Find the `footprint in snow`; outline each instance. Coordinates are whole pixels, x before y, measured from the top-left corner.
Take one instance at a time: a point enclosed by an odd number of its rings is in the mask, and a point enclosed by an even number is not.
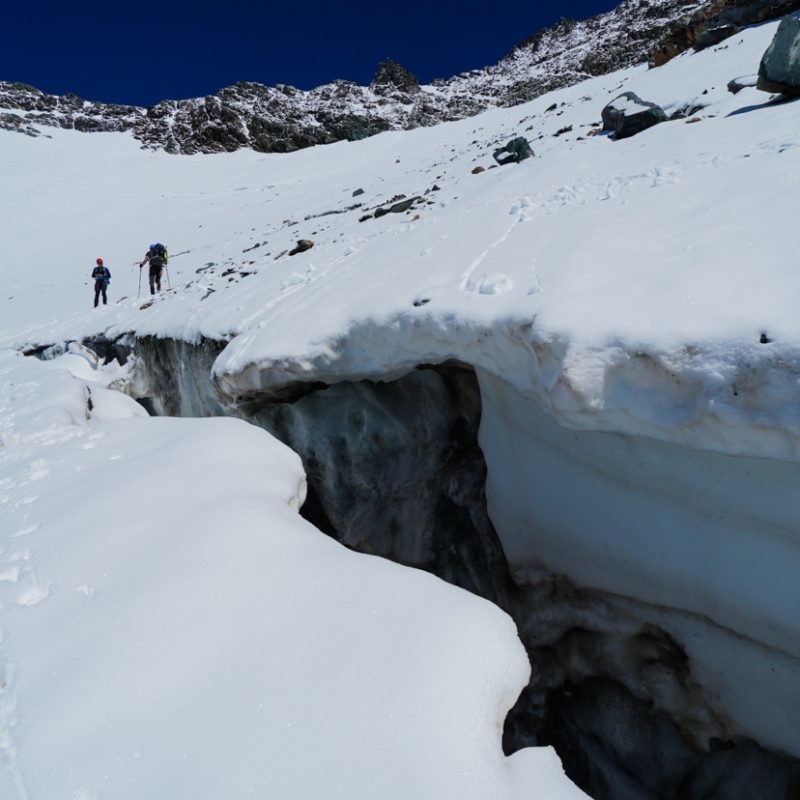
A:
[[[309,282],[307,276],[294,272],[282,281],[280,289],[283,290]]]
[[[535,278],[534,278],[531,286],[527,292],[528,296],[536,295],[542,291],[542,287]]]
[[[39,495],[33,495],[22,498],[15,505],[16,507],[33,504],[35,502],[39,499]]]
[[[5,582],[16,583],[19,579],[20,573],[20,569],[18,566],[14,566],[0,573],[0,582]]]
[[[478,293],[484,295],[492,295],[504,293],[510,291],[513,287],[513,283],[509,277],[503,274],[497,274],[487,275],[482,278],[478,285]]]
[[[18,605],[28,607],[37,605],[47,599],[50,593],[50,586],[37,586],[26,589],[17,596],[16,601]]]
[[[526,212],[530,210],[533,206],[533,202],[529,196],[525,195],[517,203],[513,203],[509,210],[509,214],[515,216],[519,216],[521,220],[525,218]]]
[[[30,471],[29,478],[34,481],[40,480],[46,478],[50,473],[50,469],[44,461],[36,461],[29,466]]]

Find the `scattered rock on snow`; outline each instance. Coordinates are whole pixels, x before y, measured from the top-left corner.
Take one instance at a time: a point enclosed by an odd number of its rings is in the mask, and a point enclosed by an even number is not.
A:
[[[297,246],[288,252],[290,256],[306,251],[310,249],[314,246],[314,241],[307,239],[302,239],[297,241]]]
[[[727,82],[727,88],[729,92],[735,94],[745,88],[756,87],[758,80],[758,75],[748,75],[735,78]]]
[[[378,218],[390,213],[401,213],[407,211],[416,201],[424,199],[418,195],[413,197],[396,203],[387,208],[378,208],[374,213],[375,218]]]
[[[477,174],[482,173],[486,169],[482,166],[476,166],[471,170],[471,174]]]
[[[800,96],[800,20],[791,16],[786,16],[782,20],[771,43],[763,55],[759,66],[757,88],[766,92],[786,94],[792,96]]]
[[[668,119],[662,108],[656,104],[642,99],[632,92],[625,92],[606,105],[602,110],[603,130],[612,132],[616,139],[627,138]]]
[[[498,149],[493,152],[493,157],[499,165],[504,165],[512,163],[518,163],[534,155],[526,138],[522,137],[516,137],[510,141],[503,147]]]

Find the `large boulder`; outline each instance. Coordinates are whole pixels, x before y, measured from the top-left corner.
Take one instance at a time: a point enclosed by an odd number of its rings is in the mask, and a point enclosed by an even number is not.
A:
[[[620,139],[632,136],[667,119],[666,112],[657,104],[640,99],[634,92],[626,92],[613,100],[604,107],[601,113],[603,124],[603,130],[610,131],[614,134],[615,138]]]
[[[513,163],[518,163],[534,155],[526,138],[522,137],[517,137],[510,141],[503,147],[498,149],[493,152],[493,157],[499,165],[503,165]]]
[[[772,41],[762,57],[759,67],[757,88],[772,93],[776,92],[793,96],[800,96],[800,20],[791,16],[783,18]]]

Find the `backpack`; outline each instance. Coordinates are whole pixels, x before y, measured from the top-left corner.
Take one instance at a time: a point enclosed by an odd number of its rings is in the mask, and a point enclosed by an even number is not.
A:
[[[166,262],[167,256],[166,248],[162,244],[158,243],[148,251],[149,262],[152,267],[158,268],[162,268]]]

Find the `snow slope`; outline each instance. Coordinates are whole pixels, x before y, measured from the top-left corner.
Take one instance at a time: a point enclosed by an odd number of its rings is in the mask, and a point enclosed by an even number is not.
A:
[[[800,513],[792,493],[800,475],[800,421],[796,404],[800,331],[792,301],[800,289],[793,226],[800,155],[796,104],[772,104],[754,89],[728,95],[726,81],[755,71],[777,25],[772,22],[655,70],[634,68],[462,122],[282,155],[240,153],[179,158],[140,150],[128,135],[59,132],[37,140],[0,131],[0,173],[3,177],[0,343],[4,351],[2,527],[9,566],[0,655],[10,664],[2,729],[10,783],[19,797],[50,798],[67,791],[123,796],[174,780],[173,794],[217,797],[218,780],[235,783],[227,798],[270,783],[276,796],[312,796],[324,785],[358,797],[374,794],[436,796],[572,796],[550,753],[529,750],[503,761],[497,724],[525,681],[524,659],[508,620],[484,603],[407,570],[341,551],[295,516],[303,481],[297,461],[267,437],[233,421],[141,420],[109,401],[110,420],[86,420],[85,385],[25,361],[11,351],[91,336],[143,335],[229,341],[213,369],[223,401],[279,392],[293,382],[389,379],[418,365],[456,358],[477,368],[484,401],[481,441],[489,469],[490,514],[521,582],[548,568],[585,585],[674,610],[671,631],[712,693],[730,735],[745,734],[799,756],[798,715]],[[674,110],[705,108],[617,143],[597,133],[602,105],[624,90]],[[138,261],[155,238],[170,245],[170,291],[149,307],[137,296]],[[491,151],[521,133],[532,141],[536,159],[472,175],[472,167],[491,165]],[[96,255],[112,268],[111,305],[94,311],[88,277]],[[401,194],[423,198],[406,214],[358,220]],[[300,237],[314,240],[314,248],[292,258],[285,253]],[[53,708],[74,732],[66,750]],[[155,664],[180,632],[187,650],[167,649],[163,670]]]

